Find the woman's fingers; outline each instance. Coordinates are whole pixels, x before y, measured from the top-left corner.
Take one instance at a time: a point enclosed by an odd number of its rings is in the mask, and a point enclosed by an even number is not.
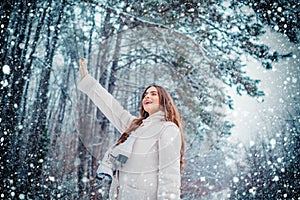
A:
[[[81,59],[80,58],[78,62],[79,68],[86,68],[86,65],[85,60],[86,59],[82,58]]]
[[[80,58],[82,59],[79,59],[78,64],[81,77],[82,78],[86,76],[88,72],[87,70],[87,66],[84,58]]]

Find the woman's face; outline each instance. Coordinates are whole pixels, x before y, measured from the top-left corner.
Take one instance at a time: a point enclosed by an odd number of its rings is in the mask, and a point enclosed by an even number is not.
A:
[[[143,107],[146,112],[150,115],[158,111],[159,111],[160,107],[159,97],[158,92],[156,88],[157,87],[152,86],[148,88],[144,94],[144,96],[142,102]]]

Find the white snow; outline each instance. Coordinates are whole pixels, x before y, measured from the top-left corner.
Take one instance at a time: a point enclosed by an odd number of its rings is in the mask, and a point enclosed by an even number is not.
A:
[[[238,177],[234,177],[233,180],[234,184],[235,183],[239,182],[239,178]]]
[[[270,141],[271,147],[273,150],[275,148],[276,144],[276,140],[275,139],[271,139]]]
[[[274,30],[278,31],[279,29],[280,28],[276,25],[275,27],[274,25]]]
[[[87,177],[83,177],[82,180],[82,182],[86,183],[90,181],[89,180]]]
[[[277,176],[276,175],[273,179],[273,181],[279,181],[279,177]]]
[[[4,65],[2,68],[3,73],[9,75],[10,73],[10,67],[8,65]]]
[[[49,28],[51,31],[55,31],[55,27],[54,26],[50,26]]]
[[[282,12],[282,7],[278,7],[277,10],[278,12]]]
[[[130,12],[131,10],[130,6],[129,8],[128,6],[126,9],[126,12]]]
[[[254,187],[252,188],[250,188],[249,190],[250,194],[251,192],[254,196],[256,192],[256,188]]]
[[[236,33],[239,32],[239,28],[235,26],[232,28],[232,32]]]

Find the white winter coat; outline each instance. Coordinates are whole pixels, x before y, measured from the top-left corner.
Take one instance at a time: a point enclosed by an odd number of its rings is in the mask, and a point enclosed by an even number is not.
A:
[[[119,187],[118,200],[151,200],[174,199],[180,199],[180,187],[181,183],[180,174],[180,160],[181,138],[179,129],[174,123],[165,121],[163,111],[158,111],[143,121],[143,125],[133,132],[136,137],[133,147],[131,156],[123,166],[119,170],[118,183]],[[78,88],[89,96],[97,106],[117,129],[121,134],[128,128],[134,118],[128,111],[124,110],[122,106],[90,75],[86,75],[78,84]]]

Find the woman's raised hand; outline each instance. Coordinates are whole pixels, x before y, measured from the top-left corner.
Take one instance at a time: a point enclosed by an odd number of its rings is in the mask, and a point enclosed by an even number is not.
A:
[[[80,58],[82,59],[79,59],[78,64],[81,77],[82,78],[83,78],[88,74],[87,67],[86,63],[84,58]]]

